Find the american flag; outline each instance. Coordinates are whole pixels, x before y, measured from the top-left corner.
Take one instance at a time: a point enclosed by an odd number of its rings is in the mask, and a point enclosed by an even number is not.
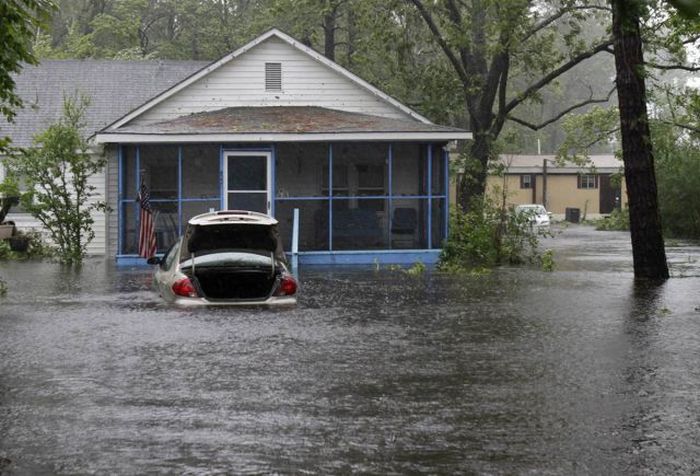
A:
[[[150,193],[145,183],[146,182],[142,182],[139,194],[137,200],[140,206],[139,248],[139,255],[144,258],[148,259],[156,254],[157,247],[155,230],[154,213],[150,204]]]

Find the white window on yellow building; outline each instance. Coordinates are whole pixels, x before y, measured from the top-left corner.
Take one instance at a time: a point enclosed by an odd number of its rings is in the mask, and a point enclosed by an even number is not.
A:
[[[578,189],[597,189],[598,187],[597,175],[591,174],[582,174],[578,176]]]
[[[531,189],[533,188],[532,181],[532,175],[526,174],[528,175],[521,175],[520,178],[520,188],[523,189]]]

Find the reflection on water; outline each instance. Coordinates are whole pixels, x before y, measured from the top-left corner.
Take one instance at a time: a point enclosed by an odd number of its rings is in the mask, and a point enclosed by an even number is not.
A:
[[[118,269],[92,260],[76,273],[51,264],[2,263],[1,274],[10,281],[10,295],[0,303],[0,473],[141,473],[146,472],[309,473],[592,473],[596,474],[691,473],[697,466],[700,402],[700,307],[698,266],[685,265],[682,277],[658,287],[634,287],[628,241],[624,234],[599,234],[573,228],[546,245],[554,247],[558,272],[505,268],[483,277],[429,274],[415,278],[390,270],[302,269],[300,305],[294,310],[237,309],[185,310],[165,306],[151,290],[150,273],[144,269]],[[676,253],[697,255],[696,249],[685,247]]]

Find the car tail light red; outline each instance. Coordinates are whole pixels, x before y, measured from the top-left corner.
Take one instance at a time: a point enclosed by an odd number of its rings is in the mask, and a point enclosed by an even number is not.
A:
[[[175,295],[186,297],[197,297],[198,294],[194,286],[188,277],[185,277],[175,282],[172,286],[172,290]]]
[[[293,276],[289,275],[283,275],[281,279],[280,284],[278,291],[278,294],[285,295],[293,295],[296,293],[298,286],[297,282]]]

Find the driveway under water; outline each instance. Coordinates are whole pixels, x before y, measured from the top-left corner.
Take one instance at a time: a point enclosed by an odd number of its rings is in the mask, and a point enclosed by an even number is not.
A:
[[[230,309],[185,310],[165,307],[150,289],[150,269],[118,267],[90,260],[78,274],[49,263],[0,263],[0,273],[9,283],[8,296],[0,301],[0,472],[25,474],[48,473],[308,473],[463,473],[632,474],[691,473],[700,466],[700,248],[686,245],[668,248],[674,277],[659,288],[633,286],[629,235],[573,226],[543,245],[553,248],[557,267],[552,274],[532,268],[501,268],[486,276],[447,276],[429,272],[417,277],[386,269],[302,269],[300,303],[294,310]]]

